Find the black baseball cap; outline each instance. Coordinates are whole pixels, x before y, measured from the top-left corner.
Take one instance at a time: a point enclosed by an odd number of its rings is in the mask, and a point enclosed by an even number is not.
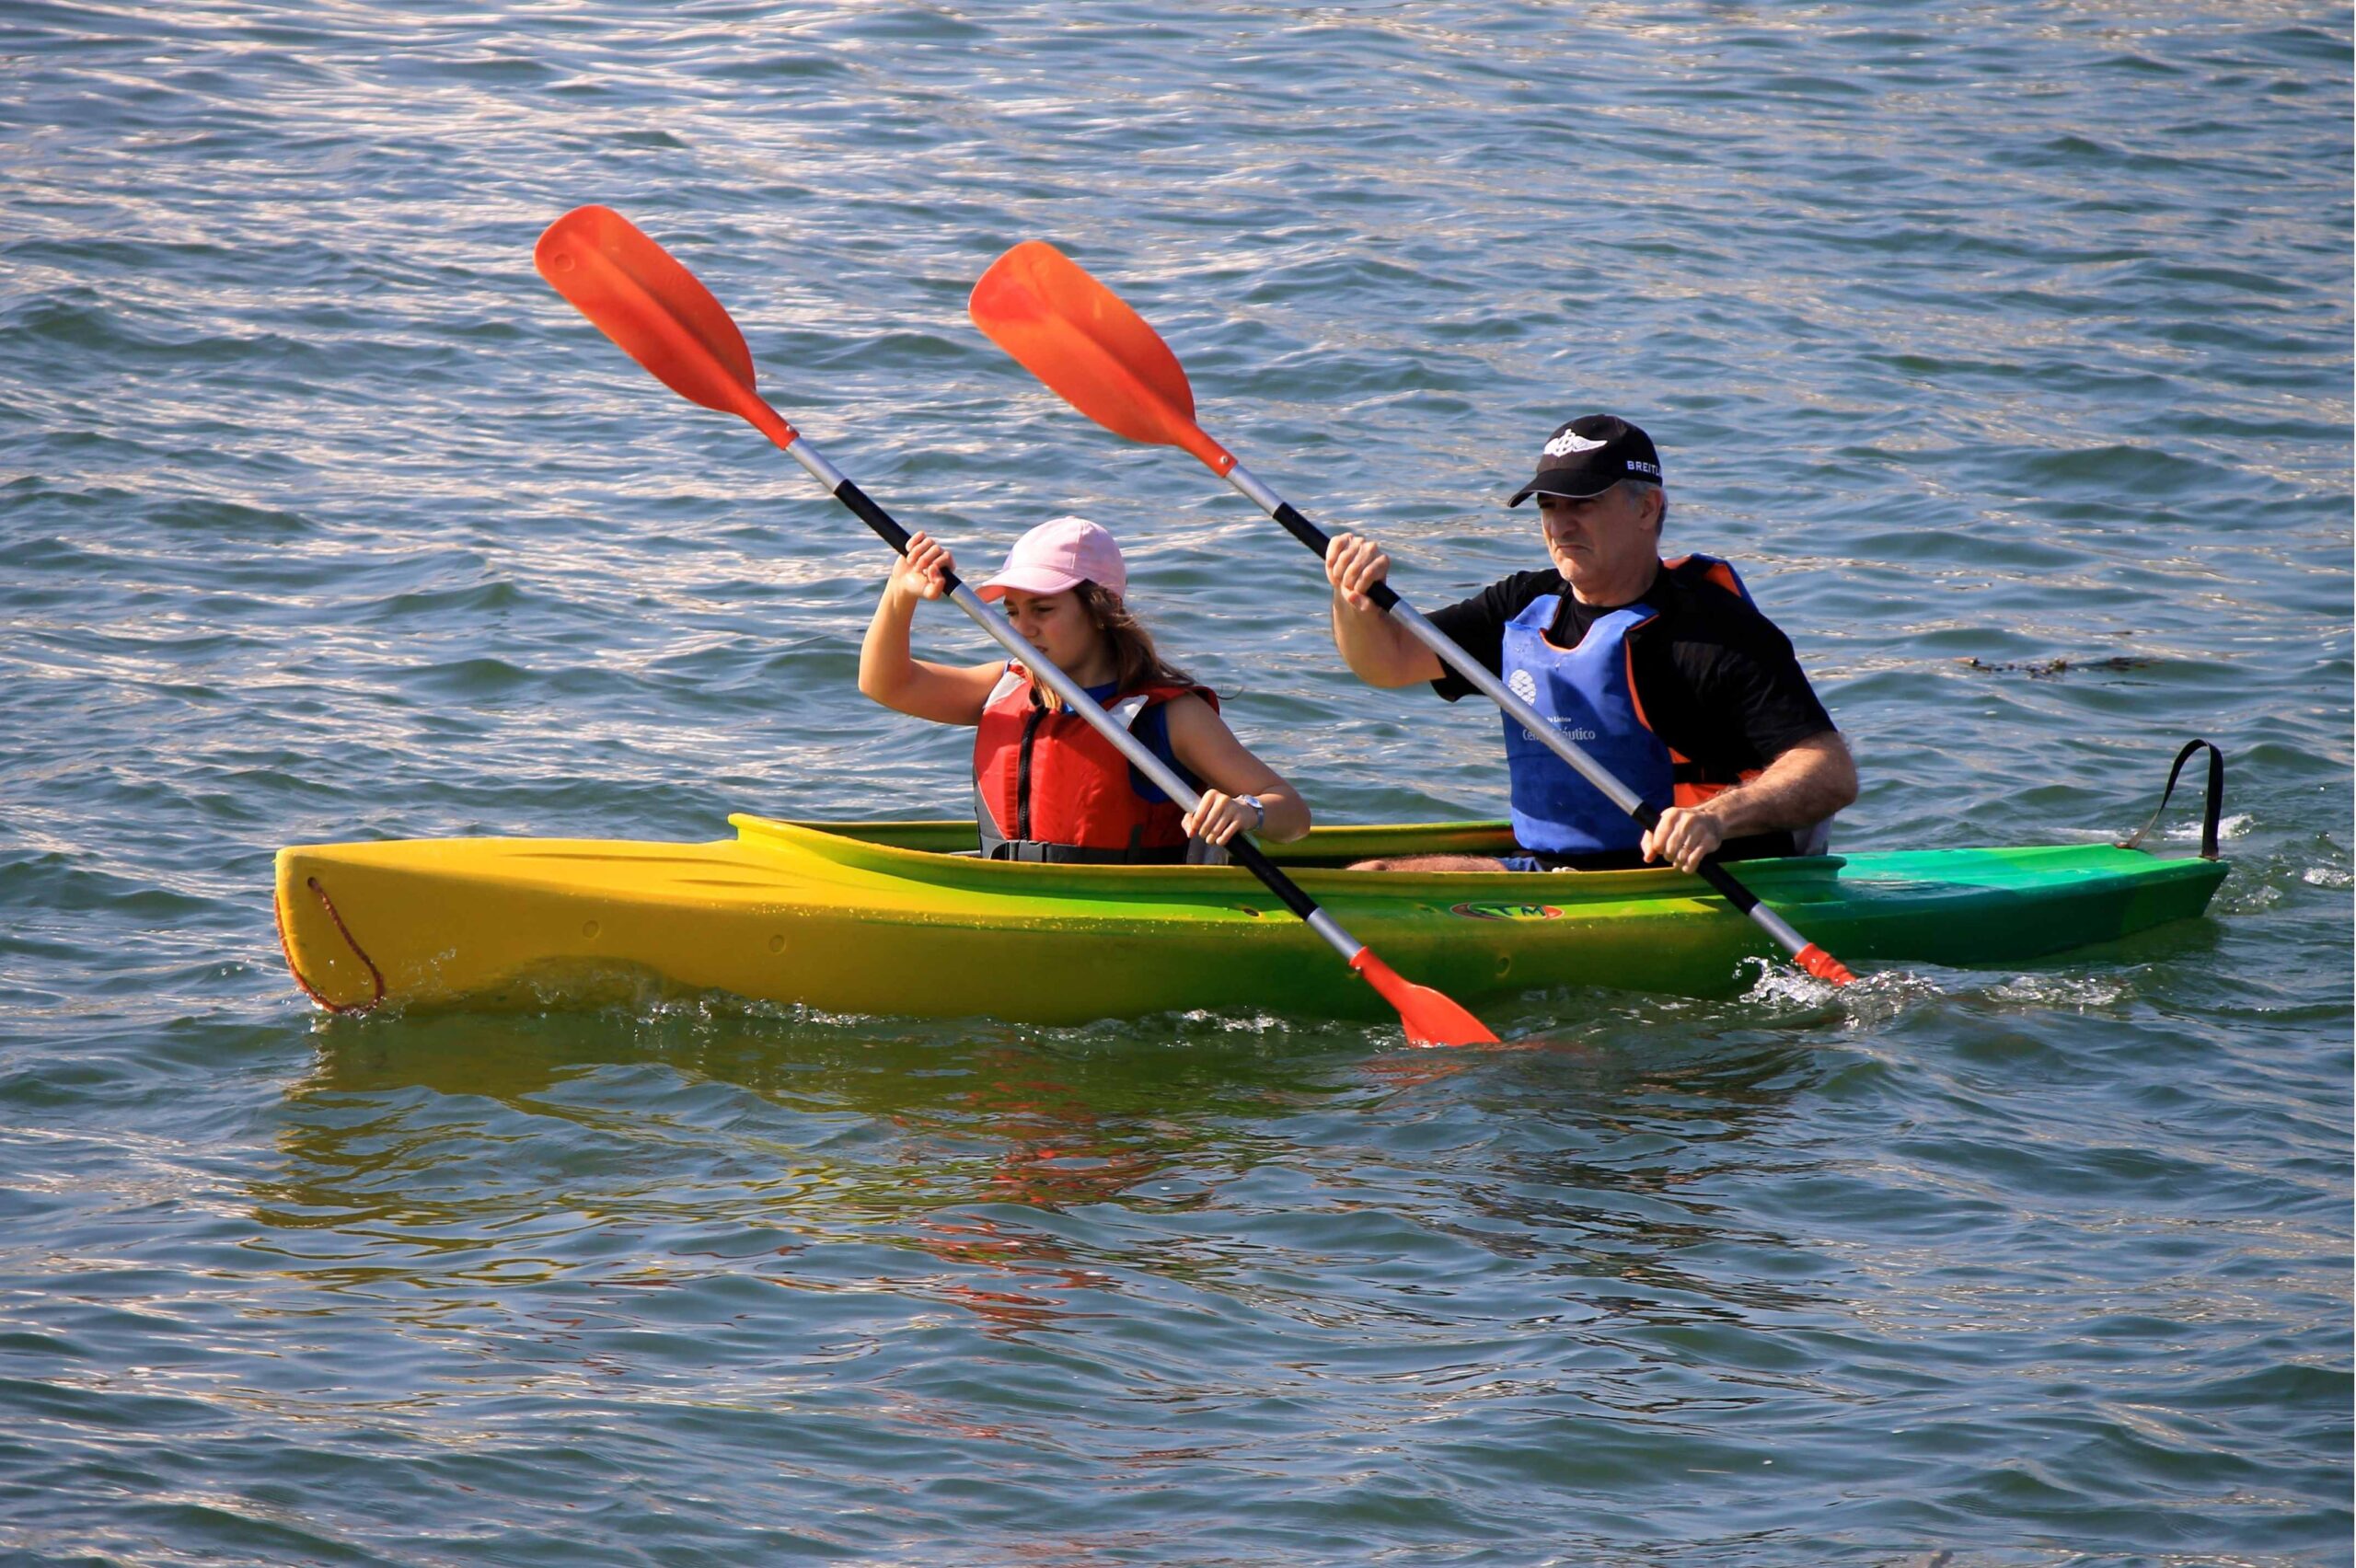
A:
[[[1534,477],[1506,503],[1516,507],[1533,493],[1581,499],[1599,495],[1627,478],[1662,483],[1660,464],[1654,444],[1642,429],[1614,415],[1596,414],[1576,418],[1559,425],[1543,447]]]

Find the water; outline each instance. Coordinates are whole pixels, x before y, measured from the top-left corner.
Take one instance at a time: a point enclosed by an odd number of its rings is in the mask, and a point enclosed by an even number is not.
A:
[[[0,8],[0,1557],[29,1563],[1474,1562],[2311,1564],[2350,1562],[2350,12],[2278,4],[1022,6],[219,4],[159,10],[28,3]],[[1314,1019],[1195,1018],[1068,1030],[795,1017],[717,1003],[566,1018],[327,1020],[294,994],[270,929],[268,859],[282,842],[472,833],[718,837],[725,813],[950,814],[964,805],[961,740],[862,704],[850,676],[884,561],[871,538],[741,424],[672,398],[597,337],[530,270],[539,228],[592,199],[628,212],[691,264],[743,322],[771,398],[869,490],[985,566],[1031,521],[1077,510],[1121,534],[1151,624],[1331,822],[1497,812],[1495,720],[1357,686],[1330,652],[1313,562],[1184,456],[1117,443],[1044,394],[964,320],[971,281],[1016,239],[1057,239],[1146,311],[1190,368],[1207,427],[1315,518],[1377,530],[1426,605],[1537,559],[1525,523],[1496,510],[1556,421],[1598,406],[1639,418],[1664,447],[1674,542],[1732,556],[1797,644],[1865,768],[1849,848],[2084,841],[2139,822],[2177,739],[2205,733],[2229,753],[2228,880],[2208,922],[2017,972],[1886,972],[1842,1001],[1773,976],[1730,1004],[1587,992],[1532,997],[1501,1021],[1522,1050],[1443,1058]],[[983,656],[953,616],[926,612],[927,650]]]

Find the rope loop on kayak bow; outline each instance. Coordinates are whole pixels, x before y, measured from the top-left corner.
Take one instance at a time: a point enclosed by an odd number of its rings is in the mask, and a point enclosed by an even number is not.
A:
[[[317,877],[307,877],[305,883],[315,894],[343,940],[366,969],[372,981],[373,994],[366,1001],[339,1004],[326,997],[306,979],[296,963],[287,932],[285,912],[274,897],[273,916],[289,970],[302,990],[318,1005],[335,1013],[364,1013],[381,1003],[387,992],[383,974],[353,938]]]
[[[2212,860],[2219,859],[2219,828],[2224,774],[2222,752],[2207,740],[2197,738],[2187,742],[2177,755],[2158,806],[2144,825],[2115,847],[2131,849],[2140,847],[2142,840],[2159,824],[2186,764],[2199,749],[2210,752],[2200,855]]]

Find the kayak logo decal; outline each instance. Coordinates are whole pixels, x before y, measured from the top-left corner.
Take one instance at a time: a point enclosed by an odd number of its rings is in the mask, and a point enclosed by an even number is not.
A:
[[[1595,451],[1607,444],[1604,441],[1584,438],[1575,432],[1565,430],[1547,443],[1542,449],[1547,455],[1561,456]]]
[[[1545,905],[1501,903],[1468,903],[1452,905],[1449,913],[1461,917],[1484,920],[1521,922],[1555,919],[1561,917],[1562,912],[1558,907]]]

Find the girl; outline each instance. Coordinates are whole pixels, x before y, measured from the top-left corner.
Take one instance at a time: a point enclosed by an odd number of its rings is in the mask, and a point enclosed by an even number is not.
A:
[[[932,721],[977,727],[974,768],[982,853],[992,859],[1101,863],[1174,863],[1187,860],[1189,838],[1222,847],[1241,830],[1279,843],[1306,834],[1311,813],[1283,779],[1240,744],[1217,713],[1218,697],[1159,658],[1149,636],[1123,603],[1126,567],[1112,536],[1091,522],[1067,516],[1036,526],[1018,540],[1001,571],[976,590],[984,599],[1000,599],[1016,630],[1201,793],[1195,811],[1184,813],[1105,740],[1014,661],[958,668],[914,659],[908,647],[917,602],[943,596],[942,576],[955,568],[947,549],[919,532],[892,571],[862,644],[858,682],[862,694],[894,709]]]

